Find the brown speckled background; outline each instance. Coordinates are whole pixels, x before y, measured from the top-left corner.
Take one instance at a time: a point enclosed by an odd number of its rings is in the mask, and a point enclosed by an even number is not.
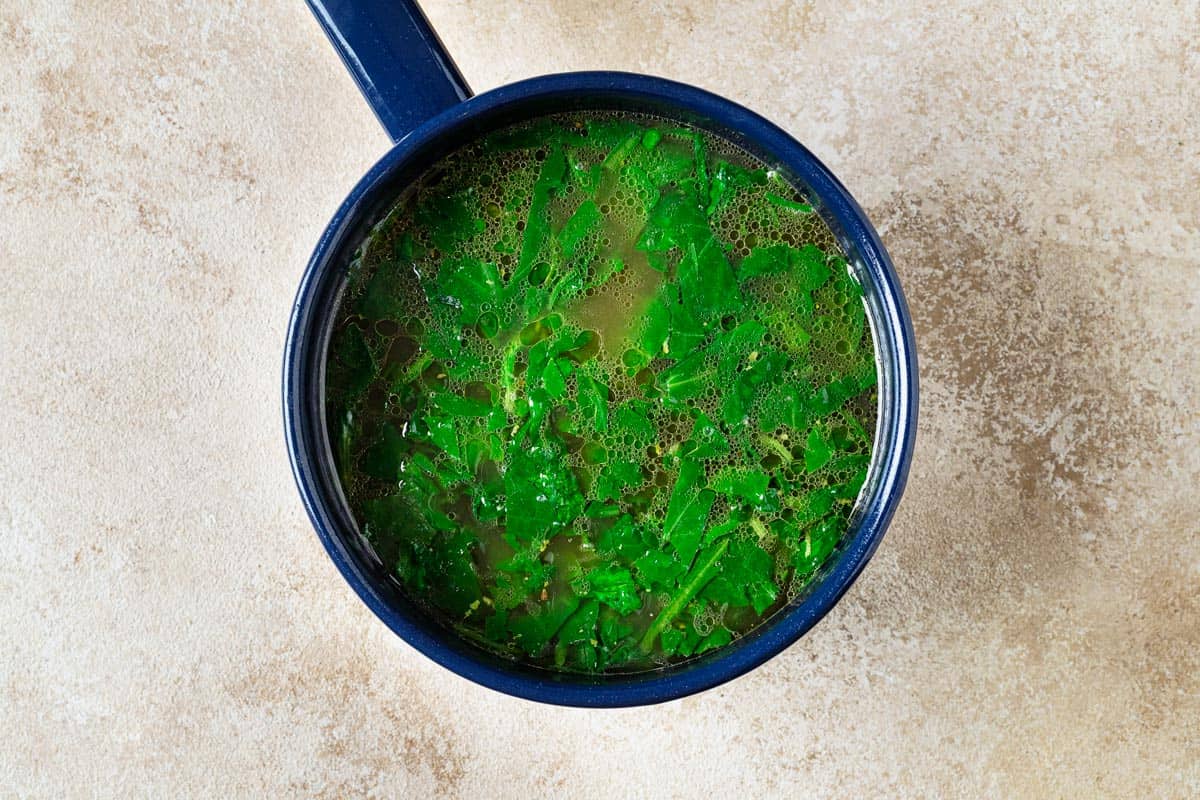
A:
[[[907,496],[877,556],[846,598],[808,637],[753,674],[704,695],[650,709],[598,712],[545,708],[493,694],[442,671],[396,639],[351,595],[310,529],[289,474],[278,409],[279,358],[298,275],[329,215],[388,142],[300,0],[207,3],[0,0],[0,797],[768,797],[1198,797],[1200,792],[1200,12],[1198,2],[648,2],[427,0],[428,12],[477,91],[550,70],[613,68],[659,73],[721,92],[774,118],[821,156],[861,200],[894,255],[916,321],[923,381],[920,434]]]

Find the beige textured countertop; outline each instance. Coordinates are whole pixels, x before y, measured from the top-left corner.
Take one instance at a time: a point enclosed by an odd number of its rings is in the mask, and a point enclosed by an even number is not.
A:
[[[301,0],[206,3],[0,1],[0,662],[0,796],[421,797],[1200,797],[1200,22],[1198,3],[715,2],[428,1],[428,13],[477,91],[538,73],[587,68],[643,70],[712,88],[777,120],[831,166],[868,210],[895,258],[916,321],[923,384],[920,430],[908,492],[878,554],[845,599],[809,636],[755,673],[704,695],[650,709],[602,712],[547,708],[497,695],[444,672],[395,638],[349,591],[311,531],[290,476],[279,417],[279,370],[286,321],[301,269],[336,204],[389,144]]]

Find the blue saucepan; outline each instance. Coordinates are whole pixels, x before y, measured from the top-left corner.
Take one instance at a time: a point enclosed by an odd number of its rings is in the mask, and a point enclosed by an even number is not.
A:
[[[283,408],[288,446],[297,484],[315,529],[344,578],[378,617],[412,647],[461,676],[508,694],[543,702],[592,707],[650,704],[677,698],[718,685],[760,665],[796,641],[830,610],[860,573],[878,545],[900,499],[912,456],[917,414],[917,366],[911,321],[892,263],[864,213],[837,179],[806,149],[778,127],[745,108],[700,89],[656,77],[616,72],[578,72],[533,78],[474,96],[419,8],[410,0],[307,0],[394,144],[349,194],[325,230],[307,266],[296,297],[286,345],[283,380]],[[727,138],[764,160],[808,194],[841,243],[864,288],[879,370],[879,418],[874,459],[847,538],[807,593],[737,642],[695,660],[642,674],[590,676],[554,673],[505,661],[454,635],[407,597],[357,531],[337,480],[323,406],[326,349],[353,249],[404,189],[439,159],[488,131],[546,113],[590,110],[648,113],[689,123]]]

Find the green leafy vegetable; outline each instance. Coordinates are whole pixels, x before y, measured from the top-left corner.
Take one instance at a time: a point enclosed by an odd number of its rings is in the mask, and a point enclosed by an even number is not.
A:
[[[816,570],[828,557],[833,551],[840,536],[841,521],[831,517],[823,521],[812,528],[805,534],[801,547],[797,550],[793,559],[793,565],[800,574],[808,574]]]
[[[718,569],[717,563],[724,555],[730,542],[726,539],[711,546],[701,554],[695,565],[682,582],[676,594],[658,615],[641,640],[640,647],[645,653],[651,650],[658,635],[715,575]]]
[[[508,620],[508,626],[513,642],[528,654],[533,655],[540,653],[578,607],[580,602],[579,598],[570,594],[556,594],[547,604],[535,607],[535,611],[512,617]]]
[[[634,567],[637,581],[645,589],[650,590],[656,588],[669,588],[673,587],[678,578],[687,571],[687,566],[681,562],[673,553],[656,550],[651,550],[646,552],[634,561]]]
[[[613,414],[611,423],[614,431],[619,434],[626,440],[636,446],[644,446],[652,442],[658,433],[656,427],[651,419],[649,402],[632,398],[617,406]]]
[[[628,614],[641,608],[641,599],[629,569],[611,564],[590,571],[572,584],[572,588],[580,595],[592,597],[609,606],[621,614]]]
[[[681,463],[678,475],[664,519],[663,540],[673,546],[682,564],[690,564],[695,554],[704,531],[706,521],[715,499],[714,491],[702,488],[702,472],[698,462],[686,460]]]
[[[812,213],[813,209],[809,204],[797,201],[791,200],[771,192],[769,192],[764,196],[767,201],[787,210],[807,214]]]
[[[666,397],[678,402],[699,396],[712,385],[712,369],[707,352],[695,352],[668,368],[659,375],[659,384]]]
[[[684,457],[695,459],[706,459],[719,457],[727,454],[730,449],[728,439],[708,416],[702,412],[697,412],[690,437],[683,447],[682,453]]]
[[[648,545],[646,535],[640,526],[636,524],[629,515],[621,515],[599,535],[597,543],[597,551],[601,554],[607,556],[614,556],[623,561],[630,562],[637,557],[646,552]]]
[[[806,470],[811,473],[819,469],[829,462],[834,452],[832,446],[815,426],[810,432],[806,440],[804,454]]]
[[[593,431],[599,433],[605,433],[608,429],[609,407],[609,389],[601,382],[587,375],[580,374],[577,379],[579,400],[584,418],[589,422]]]
[[[360,466],[363,472],[371,477],[387,480],[397,480],[401,467],[408,452],[408,447],[403,436],[390,424],[385,424],[382,429],[380,438],[364,453]]]
[[[558,641],[560,645],[568,645],[594,641],[597,637],[597,629],[599,610],[599,603],[595,601],[590,601],[581,605],[566,621],[558,633]]]
[[[770,486],[770,477],[764,470],[757,468],[739,468],[729,467],[718,474],[712,484],[714,491],[731,497],[759,511],[774,512],[781,508],[777,493]]]
[[[542,165],[540,173],[533,187],[530,214],[524,228],[519,260],[507,288],[507,294],[510,299],[528,289],[526,283],[537,259],[550,235],[550,225],[547,215],[547,208],[552,194],[563,186],[566,169],[566,161],[562,148],[554,144]]]
[[[452,194],[434,194],[421,203],[416,210],[415,217],[417,224],[427,230],[429,238],[433,245],[445,251],[483,231],[484,223],[476,214],[476,199],[474,190],[469,188]]]
[[[776,601],[779,591],[778,586],[773,582],[774,560],[758,543],[749,540],[733,539],[725,556],[720,563],[720,573],[704,589],[704,596],[717,602],[727,603],[735,607],[751,605],[757,614],[761,614]]]
[[[465,326],[475,325],[488,308],[494,308],[500,303],[503,290],[499,273],[495,264],[474,258],[464,258],[445,261],[436,281],[438,300],[459,307],[458,323]]]
[[[683,304],[694,310],[700,321],[711,321],[723,315],[739,311],[743,306],[743,301],[731,268],[722,248],[711,233],[687,242],[679,267],[679,280]]]
[[[597,500],[602,501],[616,501],[624,495],[627,489],[634,488],[642,484],[643,480],[641,469],[637,463],[624,459],[617,459],[608,463],[596,483],[594,492]]]
[[[575,477],[564,462],[562,446],[552,439],[544,439],[513,451],[510,456],[511,462],[505,474],[505,485],[507,500],[507,535],[517,542],[528,542],[547,539],[570,524],[583,510],[584,500]]]

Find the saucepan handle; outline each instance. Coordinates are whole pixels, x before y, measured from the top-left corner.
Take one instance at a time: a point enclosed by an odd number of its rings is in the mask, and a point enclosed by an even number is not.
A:
[[[471,96],[472,92],[415,0],[307,0],[308,4],[370,105],[393,141],[398,141],[424,121]]]

